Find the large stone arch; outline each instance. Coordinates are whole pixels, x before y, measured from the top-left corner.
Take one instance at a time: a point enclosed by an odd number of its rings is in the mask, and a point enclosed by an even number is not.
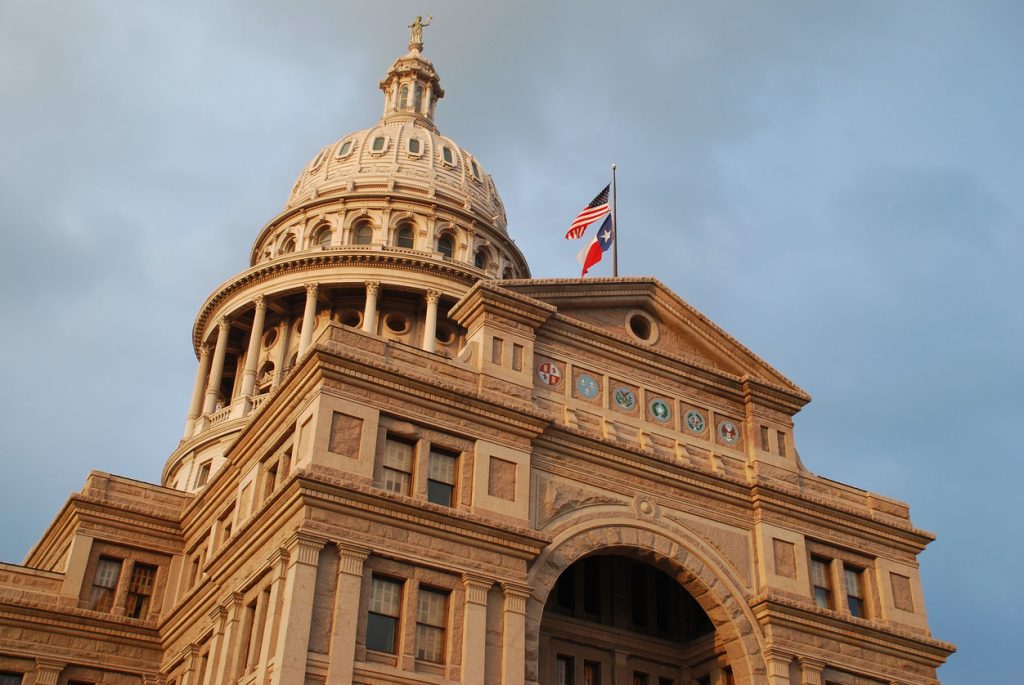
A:
[[[764,682],[766,677],[763,634],[740,589],[741,583],[723,557],[696,535],[684,528],[639,518],[625,512],[562,522],[552,542],[532,564],[528,576],[528,583],[532,590],[527,606],[526,625],[526,683],[538,684],[540,631],[545,603],[559,576],[573,563],[595,552],[617,552],[640,559],[654,565],[675,579],[692,595],[711,620],[724,645],[737,682],[741,685]]]

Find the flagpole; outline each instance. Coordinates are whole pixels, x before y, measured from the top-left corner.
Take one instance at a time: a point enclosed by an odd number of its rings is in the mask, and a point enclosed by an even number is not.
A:
[[[616,215],[617,211],[616,190],[616,173],[617,165],[613,163],[611,167],[612,173],[612,221],[613,243],[613,276],[618,278],[618,259],[617,248],[618,244],[617,225]]]

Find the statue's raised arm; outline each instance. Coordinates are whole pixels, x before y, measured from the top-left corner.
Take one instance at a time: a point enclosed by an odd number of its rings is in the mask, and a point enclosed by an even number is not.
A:
[[[423,44],[423,28],[430,25],[432,19],[432,15],[428,15],[428,21],[423,24],[421,16],[417,16],[412,24],[409,25],[410,31],[410,36],[409,49],[421,49]]]

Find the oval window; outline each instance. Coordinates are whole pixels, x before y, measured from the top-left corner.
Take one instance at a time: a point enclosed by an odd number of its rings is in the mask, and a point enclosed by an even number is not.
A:
[[[411,326],[409,318],[404,313],[393,312],[385,315],[384,323],[387,329],[392,332],[398,334],[403,334],[409,331]]]

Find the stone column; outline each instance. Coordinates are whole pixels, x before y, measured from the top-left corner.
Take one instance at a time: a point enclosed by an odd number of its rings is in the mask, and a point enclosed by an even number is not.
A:
[[[279,330],[278,353],[275,362],[275,366],[274,377],[272,383],[272,388],[278,387],[283,379],[286,370],[285,366],[288,360],[288,350],[290,341],[291,325],[291,318],[285,318],[279,325]]]
[[[365,284],[366,290],[366,299],[363,318],[363,322],[362,331],[373,334],[376,332],[377,316],[377,301],[380,282],[370,281]]]
[[[502,685],[525,685],[525,647],[526,607],[530,594],[530,587],[506,583],[501,583],[504,596],[502,644]]]
[[[250,334],[246,356],[241,395],[247,398],[251,396],[255,388],[260,341],[262,337],[266,310],[265,298],[262,294],[254,297],[255,309],[252,329]]]
[[[199,416],[202,408],[203,400],[203,393],[210,365],[209,345],[203,343],[200,347],[200,354],[198,367],[183,436],[183,438],[189,437],[192,433],[194,429],[196,420]]]
[[[769,648],[764,653],[768,679],[767,681],[768,685],[791,685],[790,676],[790,664],[793,658],[792,655]]]
[[[801,671],[801,680],[800,685],[823,685],[822,674],[826,663],[822,660],[809,657],[799,656],[797,657]]]
[[[438,304],[440,296],[440,292],[435,290],[428,290],[425,295],[426,299],[426,314],[423,338],[423,350],[430,352],[434,352],[436,348],[436,331]]]
[[[207,679],[210,685],[220,685],[231,682],[239,673],[239,667],[237,663],[239,648],[238,641],[239,624],[241,619],[243,598],[242,593],[232,593],[232,595],[213,612],[222,623],[222,632],[221,647],[216,655],[211,655],[210,664],[211,673]]]
[[[221,383],[229,331],[229,324],[226,317],[221,317],[218,322],[218,334],[208,381],[203,414],[211,414],[215,410],[217,397]]]
[[[337,547],[340,555],[339,572],[337,582],[332,632],[329,650],[330,662],[325,685],[351,685],[355,656],[356,634],[358,622],[358,611],[364,563],[370,551],[338,543]]]
[[[66,662],[40,658],[37,657],[35,667],[35,685],[56,685],[58,679],[66,664]]]
[[[308,348],[312,340],[315,324],[318,283],[309,283],[305,285],[306,293],[306,298],[298,354],[301,357]]]
[[[209,617],[214,626],[213,632],[210,639],[211,648],[209,653],[207,682],[213,685],[223,681],[223,654],[230,647],[230,643],[225,639],[225,629],[228,613],[227,609],[222,605],[213,608],[209,613]]]
[[[486,653],[487,594],[493,584],[491,580],[465,574],[462,577],[465,593],[462,656],[462,677],[460,681],[462,685],[484,685]]]
[[[281,596],[288,576],[289,560],[289,555],[286,550],[280,549],[273,553],[270,562],[272,578],[270,596],[268,602],[267,613],[261,645],[261,650],[257,663],[257,671],[254,683],[266,683],[266,677],[267,663],[276,647],[278,637],[278,611],[281,606]]]
[[[274,659],[275,666],[270,678],[270,685],[304,685],[314,596],[316,574],[319,554],[324,545],[324,540],[299,532],[288,540],[289,563],[280,601],[279,630]]]

